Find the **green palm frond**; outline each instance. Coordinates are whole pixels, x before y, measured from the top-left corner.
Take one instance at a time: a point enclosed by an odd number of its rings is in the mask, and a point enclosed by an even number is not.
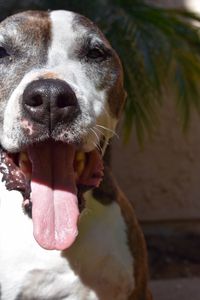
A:
[[[151,133],[158,123],[158,107],[163,103],[162,91],[163,85],[171,83],[177,94],[177,108],[184,130],[188,127],[192,109],[200,110],[200,91],[199,87],[200,73],[200,41],[198,29],[192,25],[191,20],[200,21],[198,16],[189,12],[178,10],[168,10],[149,6],[137,1],[115,1],[115,5],[108,15],[108,22],[105,31],[112,41],[114,46],[120,54],[124,64],[125,70],[126,86],[129,96],[125,110],[124,119],[125,139],[128,139],[134,126],[136,129],[137,136],[140,142],[144,139],[146,133]]]
[[[76,0],[25,0],[19,3],[15,0],[8,2],[3,2],[4,11],[1,14],[5,13],[7,5],[7,10],[6,14],[12,13],[18,9],[69,9],[83,14],[94,20],[103,30],[111,43],[120,55],[125,69],[125,83],[128,94],[128,98],[124,114],[124,134],[126,141],[130,136],[134,127],[139,141],[142,142],[146,135],[150,135],[158,124],[159,120],[159,107],[163,102],[162,92],[164,84],[170,84],[176,93],[176,104],[182,125],[185,130],[188,126],[193,108],[200,112],[200,90],[199,86],[200,74],[200,45],[199,30],[193,26],[191,21],[200,21],[199,16],[187,11],[171,9],[172,10],[157,8],[145,4],[140,0],[95,0],[91,1],[87,0],[82,1]]]

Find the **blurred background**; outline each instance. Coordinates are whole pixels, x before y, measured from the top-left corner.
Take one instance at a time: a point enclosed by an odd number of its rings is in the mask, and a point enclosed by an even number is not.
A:
[[[187,299],[200,299],[200,290],[196,290],[200,283],[200,215],[200,86],[200,35],[199,28],[200,0],[151,0],[147,1],[129,0],[86,0],[82,1],[74,0],[0,0],[0,20],[13,13],[28,9],[66,9],[76,11],[90,18],[99,25],[121,57],[125,72],[125,85],[128,93],[128,97],[123,117],[118,130],[119,139],[116,135],[112,147],[112,155],[111,162],[114,173],[122,189],[133,204],[146,236],[149,253],[151,279],[158,280],[152,283],[156,299],[160,300]],[[168,290],[170,293],[162,292]],[[183,281],[187,279],[192,281]]]

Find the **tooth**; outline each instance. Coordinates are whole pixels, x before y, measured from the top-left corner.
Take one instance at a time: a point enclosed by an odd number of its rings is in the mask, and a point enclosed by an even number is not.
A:
[[[81,175],[84,169],[84,165],[85,165],[83,161],[81,162],[79,162],[78,167],[77,173],[79,177]]]
[[[84,169],[85,165],[85,159],[86,161],[85,153],[83,152],[77,152],[76,154],[76,158],[75,158],[77,163],[76,172],[79,177],[82,173]]]
[[[85,160],[85,153],[80,151],[76,152],[76,159],[77,161],[84,160]]]
[[[20,152],[19,159],[19,163],[20,161],[25,162],[29,161],[29,160],[28,156],[26,152]]]
[[[21,152],[19,155],[19,165],[20,169],[24,172],[29,179],[30,179],[31,175],[31,164],[29,160],[29,158],[26,152]]]

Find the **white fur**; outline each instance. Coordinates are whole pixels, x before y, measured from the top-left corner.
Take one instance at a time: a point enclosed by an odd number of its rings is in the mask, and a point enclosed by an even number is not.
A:
[[[60,11],[54,11],[50,13],[52,28],[51,26],[52,36],[52,41],[51,46],[49,52],[48,60],[48,64],[50,68],[55,67],[62,67],[65,61],[68,60],[69,52],[71,46],[74,42],[74,33],[72,28],[72,24],[74,16],[73,12],[58,10]]]
[[[66,252],[65,257],[58,251],[48,251],[43,249],[35,242],[32,232],[32,221],[22,212],[22,197],[20,193],[15,191],[10,192],[6,190],[3,183],[1,181],[0,186],[0,276],[1,285],[2,300],[14,300],[19,293],[24,289],[27,291],[30,298],[34,296],[34,299],[50,299],[91,300],[127,300],[128,296],[134,287],[133,270],[133,260],[127,244],[126,226],[122,217],[119,206],[115,203],[109,206],[102,205],[88,195],[87,207],[82,213],[79,225],[79,235],[74,245]]]

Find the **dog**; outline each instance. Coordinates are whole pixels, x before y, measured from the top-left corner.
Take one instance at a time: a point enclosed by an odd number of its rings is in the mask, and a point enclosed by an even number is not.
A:
[[[151,300],[147,285],[148,274],[145,244],[132,207],[118,187],[110,171],[109,166],[103,163],[102,157],[113,134],[122,111],[126,95],[123,85],[123,72],[119,57],[96,25],[85,17],[72,12],[59,10],[50,12],[34,11],[22,12],[9,17],[0,23],[0,138],[1,150],[0,175],[0,276],[1,300],[59,300],[63,299],[76,300]]]

